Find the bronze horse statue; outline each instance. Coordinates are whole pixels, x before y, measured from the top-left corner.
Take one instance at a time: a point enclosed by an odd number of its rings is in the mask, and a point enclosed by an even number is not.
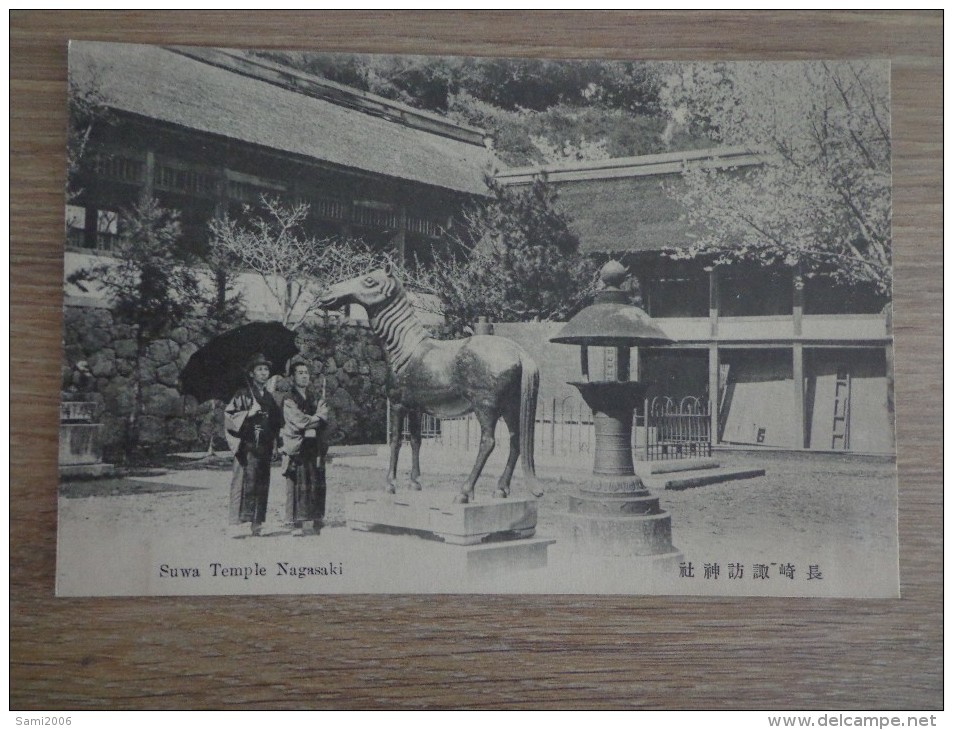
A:
[[[534,495],[541,496],[533,458],[533,443],[539,374],[536,364],[520,346],[506,338],[483,335],[458,340],[440,341],[430,336],[417,317],[400,282],[386,270],[376,270],[331,286],[319,299],[319,307],[332,310],[355,302],[366,309],[371,327],[382,343],[389,364],[396,378],[397,389],[391,394],[393,419],[390,437],[390,460],[386,491],[395,493],[403,417],[407,415],[412,452],[411,487],[419,491],[421,431],[422,414],[427,413],[439,418],[452,418],[474,413],[481,427],[480,446],[476,461],[455,501],[463,504],[474,500],[475,485],[495,445],[495,427],[501,416],[509,429],[509,455],[493,496],[507,498],[516,462],[522,453],[524,474]]]

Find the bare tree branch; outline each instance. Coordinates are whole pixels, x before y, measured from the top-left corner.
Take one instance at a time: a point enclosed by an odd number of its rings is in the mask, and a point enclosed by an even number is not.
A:
[[[263,196],[261,200],[263,213],[255,215],[246,206],[246,214],[251,217],[243,224],[226,218],[210,221],[211,245],[233,257],[244,267],[258,274],[281,314],[282,322],[293,330],[306,318],[317,312],[317,294],[328,285],[348,276],[357,268],[369,268],[381,262],[381,257],[357,242],[332,239],[317,240],[304,234],[303,228],[309,213],[309,205],[302,203],[286,206],[279,199]]]
[[[704,233],[674,257],[715,256],[726,261],[754,258],[764,261],[804,260],[832,275],[873,284],[881,293],[889,293],[892,279],[890,264],[890,140],[881,109],[889,109],[889,89],[884,68],[855,62],[779,64],[766,63],[726,63],[714,74],[704,63],[680,66],[664,96],[673,112],[694,114],[706,126],[717,130],[725,143],[765,147],[769,154],[762,164],[737,172],[689,171],[668,190],[682,201],[690,226]],[[842,267],[840,271],[827,271],[832,266]]]

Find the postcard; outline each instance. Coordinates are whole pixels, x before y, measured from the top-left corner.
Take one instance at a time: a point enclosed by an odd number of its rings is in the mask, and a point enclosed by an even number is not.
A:
[[[404,593],[630,594],[883,598],[899,596],[892,328],[890,66],[884,61],[662,62],[399,56],[83,42],[70,43],[57,585],[59,596]]]

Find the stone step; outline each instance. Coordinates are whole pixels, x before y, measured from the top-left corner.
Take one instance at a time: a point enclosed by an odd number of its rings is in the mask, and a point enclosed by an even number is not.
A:
[[[719,468],[720,464],[712,458],[694,458],[690,459],[677,459],[650,461],[635,461],[635,473],[643,477],[653,475],[673,472],[694,471]]]
[[[629,496],[613,496],[589,494],[583,492],[569,496],[569,513],[580,514],[619,516],[655,514],[660,513],[659,498],[649,495],[633,497]]]
[[[59,475],[61,480],[76,478],[96,478],[108,476],[118,472],[114,464],[103,463],[94,463],[90,464],[84,464],[62,465],[59,468]]]
[[[671,490],[679,490],[725,482],[759,477],[765,475],[765,469],[748,467],[723,467],[715,469],[706,469],[696,471],[644,476],[643,481],[648,488],[656,490],[664,489]]]
[[[445,549],[461,551],[461,556],[454,556],[468,573],[482,575],[499,573],[500,571],[529,570],[545,568],[548,562],[548,548],[556,542],[554,539],[538,538],[526,539],[466,546],[447,545]]]

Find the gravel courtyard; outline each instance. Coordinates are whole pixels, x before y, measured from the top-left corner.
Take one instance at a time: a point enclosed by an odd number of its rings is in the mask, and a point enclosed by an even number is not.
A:
[[[896,470],[893,460],[839,455],[729,452],[716,455],[725,466],[757,466],[766,469],[765,476],[682,490],[656,492],[663,508],[672,514],[673,542],[683,556],[680,578],[656,591],[647,585],[645,592],[713,593],[720,595],[896,595],[897,585]],[[135,579],[121,590],[107,578],[92,584],[84,574],[128,550],[144,550],[154,561],[162,559],[164,545],[178,555],[206,548],[232,553],[236,542],[249,559],[250,544],[267,547],[268,556],[280,549],[295,555],[346,540],[348,546],[365,534],[346,528],[345,507],[354,495],[382,491],[385,463],[379,456],[342,457],[330,464],[326,528],[318,536],[294,539],[282,521],[285,488],[276,468],[273,474],[268,524],[261,540],[227,541],[225,526],[230,465],[226,459],[190,463],[184,460],[174,468],[107,479],[63,482],[60,491],[60,588],[65,592],[129,592],[161,590],[152,580],[144,590]],[[557,539],[550,552],[550,564],[559,559],[568,496],[586,479],[586,472],[537,466],[546,492],[539,502],[537,535]],[[438,500],[452,501],[455,478],[425,473],[422,486]],[[496,474],[491,465],[477,487],[477,501],[492,494]],[[609,579],[600,586],[608,592],[643,592],[639,587]],[[757,583],[751,580],[755,564],[767,566],[768,578]],[[512,497],[528,496],[517,473]],[[729,578],[729,564],[746,566],[742,575]],[[805,580],[811,566],[823,576],[814,582]],[[795,567],[794,577],[780,574],[784,565]],[[545,583],[528,587],[546,593]],[[382,535],[365,540],[377,544]],[[508,582],[500,590],[513,590]]]

